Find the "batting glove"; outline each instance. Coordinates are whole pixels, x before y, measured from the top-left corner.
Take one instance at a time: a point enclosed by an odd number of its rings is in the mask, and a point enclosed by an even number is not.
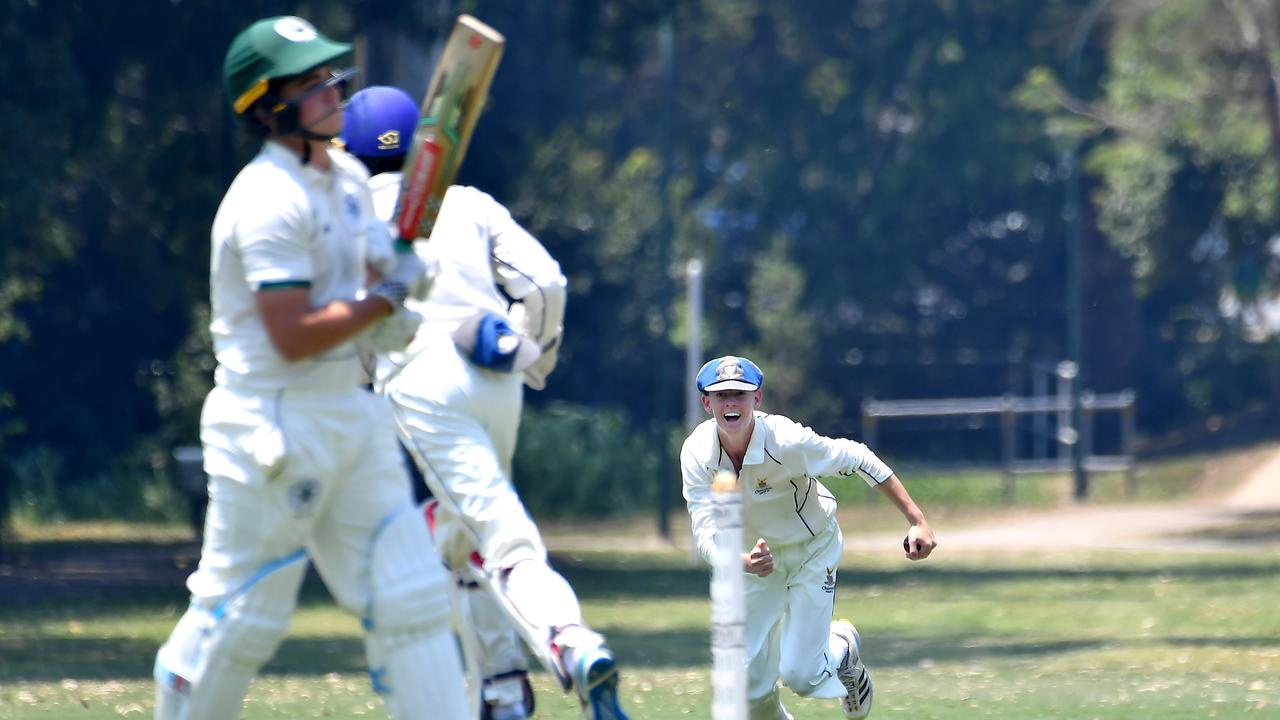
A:
[[[420,300],[425,299],[430,290],[439,267],[434,261],[429,265],[415,253],[410,250],[397,253],[397,261],[394,267],[386,276],[386,280],[401,283],[407,290],[408,296]]]
[[[405,350],[416,333],[423,317],[417,312],[401,307],[390,315],[378,321],[361,336],[359,341],[362,350],[367,354],[380,355]]]
[[[393,311],[402,307],[409,293],[409,289],[403,282],[387,279],[379,282],[368,289],[368,294],[372,296],[379,296],[386,300],[391,306]]]

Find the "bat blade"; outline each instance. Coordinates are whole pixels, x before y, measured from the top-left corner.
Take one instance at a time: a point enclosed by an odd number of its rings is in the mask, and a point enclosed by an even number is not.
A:
[[[421,106],[421,116],[407,154],[396,215],[396,226],[401,239],[429,238],[446,192],[456,178],[503,52],[505,40],[502,35],[474,17],[464,14],[458,18],[433,73]]]

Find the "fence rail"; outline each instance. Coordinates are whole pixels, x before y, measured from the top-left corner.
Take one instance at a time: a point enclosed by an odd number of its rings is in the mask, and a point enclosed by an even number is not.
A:
[[[871,447],[876,447],[877,431],[882,420],[900,418],[999,415],[1001,428],[1001,468],[1004,478],[1004,501],[1012,504],[1016,492],[1015,477],[1019,475],[1070,472],[1069,448],[1072,443],[1081,442],[1084,452],[1083,467],[1086,472],[1125,472],[1125,494],[1130,497],[1136,494],[1135,437],[1136,433],[1135,392],[1127,390],[1118,393],[1100,394],[1086,392],[1081,395],[1081,426],[1078,431],[1069,426],[1070,396],[1061,394],[1032,397],[1007,396],[905,400],[880,400],[869,398],[862,403],[863,440]],[[1022,415],[1046,415],[1057,412],[1059,419],[1059,457],[1043,459],[1018,458],[1017,450],[1017,416]],[[1121,453],[1113,455],[1094,454],[1094,417],[1099,412],[1119,412],[1121,416]]]

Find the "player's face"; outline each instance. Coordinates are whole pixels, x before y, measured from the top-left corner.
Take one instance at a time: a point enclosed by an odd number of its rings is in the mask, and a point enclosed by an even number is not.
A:
[[[285,84],[281,90],[281,98],[285,101],[297,100],[298,104],[298,122],[300,127],[321,135],[339,135],[343,126],[343,115],[340,109],[342,94],[340,84],[329,82],[333,76],[332,67],[322,66]]]
[[[704,407],[715,419],[720,430],[732,434],[750,427],[753,420],[753,411],[760,407],[761,391],[728,390],[710,392],[703,396]]]

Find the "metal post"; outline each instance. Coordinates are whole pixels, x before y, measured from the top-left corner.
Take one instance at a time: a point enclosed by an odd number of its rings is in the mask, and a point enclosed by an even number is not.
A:
[[[1032,418],[1033,442],[1033,458],[1037,460],[1045,460],[1048,456],[1048,435],[1049,423],[1048,412],[1035,412]],[[1038,400],[1044,400],[1048,395],[1048,377],[1049,371],[1043,362],[1036,361],[1032,366],[1032,374],[1033,396]]]
[[[1058,445],[1058,459],[1060,463],[1065,457],[1070,458],[1073,452],[1072,448],[1077,444],[1078,437],[1077,426],[1073,421],[1070,402],[1072,382],[1077,372],[1077,366],[1072,362],[1068,360],[1059,363],[1056,370],[1058,381],[1057,397],[1060,403],[1063,398],[1068,398],[1067,407],[1058,413],[1058,429],[1057,433]]]
[[[1081,451],[1085,464],[1094,454],[1094,439],[1093,434],[1095,415],[1094,399],[1092,393],[1085,393],[1081,399],[1081,414],[1080,439]]]
[[[1127,465],[1125,477],[1125,492],[1126,498],[1133,499],[1137,494],[1136,460],[1135,453],[1136,417],[1135,405],[1132,391],[1126,389],[1125,393],[1127,402],[1122,411],[1122,452],[1127,460]]]
[[[659,284],[658,300],[661,304],[664,331],[669,326],[670,307],[673,296],[672,279],[670,275],[670,261],[672,242],[672,226],[668,196],[668,190],[671,162],[671,130],[673,70],[673,35],[671,14],[663,17],[658,29],[658,48],[662,72],[662,101],[659,139],[662,163],[658,189],[660,206],[660,216],[658,244]],[[676,468],[666,452],[662,452],[659,483],[658,533],[665,540],[671,540],[669,513],[671,489],[674,479],[668,473]],[[654,417],[658,447],[665,449],[668,439],[664,431],[669,427],[663,419],[669,417],[664,407],[670,400],[663,400],[663,390],[667,388],[670,377],[668,364],[660,361],[655,369],[657,382],[654,400],[657,407]]]
[[[1080,199],[1081,183],[1078,170],[1080,143],[1075,140],[1066,155],[1068,175],[1067,197],[1064,215],[1069,224],[1067,270],[1068,358],[1077,366],[1077,373],[1071,380],[1071,425],[1078,430],[1081,426],[1082,354],[1082,236]],[[1097,19],[1110,0],[1093,0],[1077,23],[1072,36],[1066,76],[1067,92],[1078,96],[1081,57],[1085,42]],[[1080,442],[1072,446],[1072,465],[1074,480],[1074,496],[1077,501],[1083,501],[1088,497],[1089,481],[1084,466],[1084,449]]]
[[[703,309],[702,273],[703,267],[701,260],[695,257],[686,263],[687,326],[688,332],[686,345],[685,382],[686,391],[685,414],[685,426],[690,433],[703,419],[705,414],[701,400],[701,396],[693,383],[693,379],[700,367],[703,354],[701,332]]]
[[[1016,418],[1013,408],[1013,400],[1011,396],[1004,396],[1001,414],[1001,437],[1003,480],[1003,500],[1005,504],[1012,505],[1015,501],[1016,495],[1014,465],[1016,454]]]

